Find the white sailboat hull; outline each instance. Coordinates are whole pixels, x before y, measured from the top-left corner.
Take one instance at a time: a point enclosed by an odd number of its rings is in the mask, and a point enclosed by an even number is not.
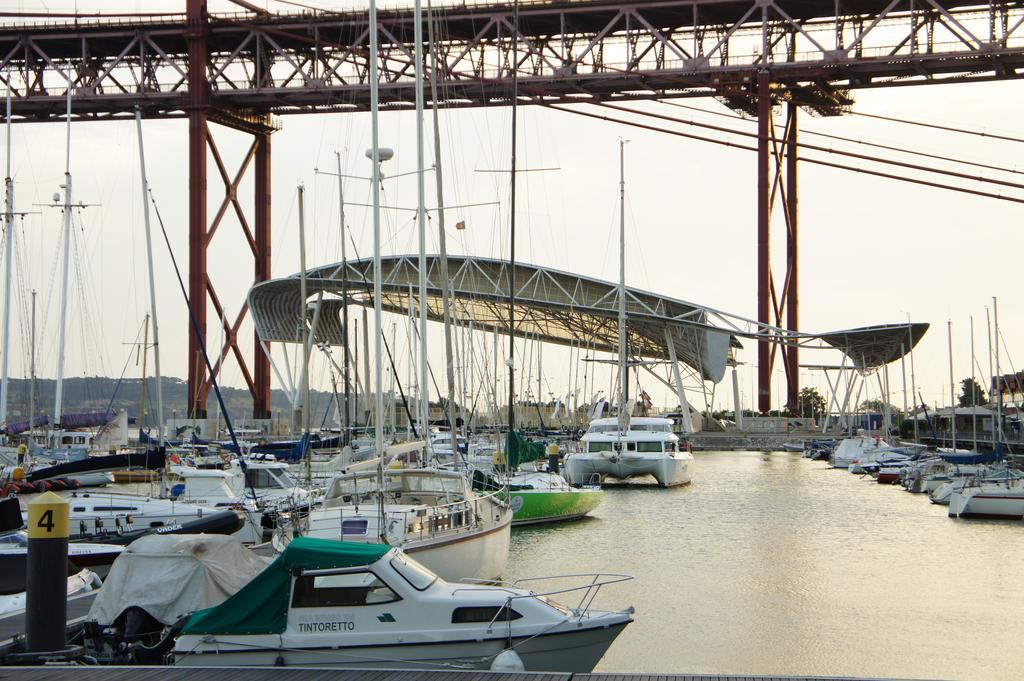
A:
[[[457,581],[469,578],[487,580],[498,580],[505,572],[509,550],[511,523],[511,510],[503,523],[488,529],[473,532],[457,537],[444,537],[425,542],[411,541],[401,546],[402,550],[447,581]]]
[[[950,498],[948,513],[950,517],[972,518],[1000,518],[1020,520],[1024,518],[1024,491],[1018,487],[1007,489],[1004,485],[1001,489],[985,489],[953,492]]]

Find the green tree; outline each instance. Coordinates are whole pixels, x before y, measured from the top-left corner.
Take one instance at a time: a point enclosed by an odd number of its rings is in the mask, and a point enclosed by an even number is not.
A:
[[[806,387],[800,390],[799,399],[799,403],[798,416],[808,416],[815,419],[825,414],[826,410],[826,400],[815,387]]]
[[[880,414],[884,412],[885,404],[882,400],[874,399],[869,399],[862,402],[859,407],[859,412],[876,413]],[[890,403],[888,406],[891,414],[895,417],[902,414],[902,411]]]
[[[980,405],[984,405],[988,403],[984,390],[973,377],[966,378],[961,381],[961,392],[958,398],[958,406],[964,407]]]

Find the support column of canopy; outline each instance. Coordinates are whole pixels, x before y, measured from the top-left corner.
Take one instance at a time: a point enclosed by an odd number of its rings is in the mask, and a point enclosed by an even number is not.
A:
[[[668,350],[670,363],[672,368],[674,385],[682,414],[682,423],[685,433],[692,434],[694,431],[688,403],[686,399],[683,386],[672,335],[670,330],[666,327],[665,332],[666,345]]]
[[[740,394],[737,368],[735,364],[732,367],[732,382],[734,398],[734,419],[738,430],[743,431],[744,425],[743,405],[740,398]]]

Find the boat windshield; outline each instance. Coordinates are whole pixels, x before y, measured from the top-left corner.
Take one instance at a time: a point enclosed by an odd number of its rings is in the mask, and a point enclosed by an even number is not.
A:
[[[257,489],[287,489],[295,486],[295,483],[286,475],[281,471],[275,471],[271,469],[248,468],[246,472],[246,477],[248,485]]]
[[[390,562],[391,566],[407,581],[416,589],[421,591],[426,589],[438,579],[437,575],[416,561],[411,559],[401,552],[397,552]]]
[[[19,531],[4,536],[0,536],[0,545],[5,546],[28,546],[27,535],[23,532]]]
[[[418,492],[438,492],[459,493],[465,490],[462,479],[458,477],[437,476],[429,475],[409,475],[404,477],[403,491]]]

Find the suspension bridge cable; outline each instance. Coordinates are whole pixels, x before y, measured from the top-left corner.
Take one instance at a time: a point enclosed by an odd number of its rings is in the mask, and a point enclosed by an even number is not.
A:
[[[988,198],[1024,204],[1024,198],[1019,198],[931,181],[847,165],[813,158],[801,157],[800,162],[844,170],[936,188]],[[651,125],[563,107],[557,104],[545,104],[550,108],[581,116],[672,135],[747,151],[757,151],[756,147]]]

